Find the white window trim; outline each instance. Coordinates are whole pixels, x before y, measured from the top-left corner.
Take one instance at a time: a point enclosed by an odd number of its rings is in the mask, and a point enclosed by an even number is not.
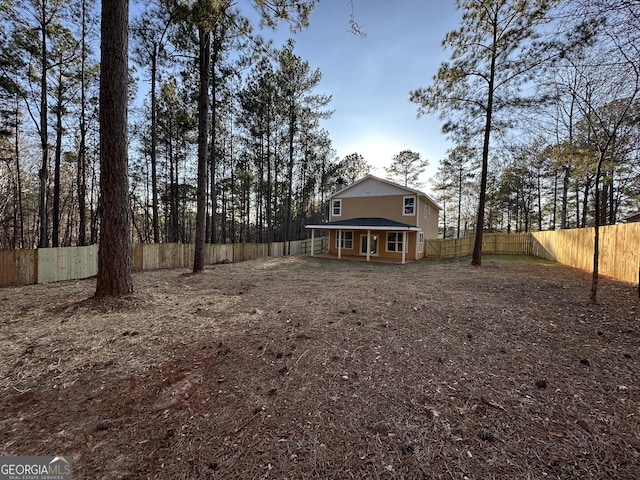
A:
[[[377,232],[376,234],[371,234],[370,236],[372,239],[375,235],[376,236],[378,237],[377,241],[378,243],[376,251],[376,253],[369,252],[369,255],[372,256],[378,257],[379,256],[380,246],[381,234],[380,236]],[[367,235],[365,234],[360,236],[360,240],[359,251],[360,256],[366,256],[367,254],[366,252],[362,252],[362,241],[366,239]]]
[[[424,232],[420,231],[419,233],[418,231],[418,253],[422,253],[424,250]]]
[[[400,231],[401,232],[389,231],[386,233],[385,244],[385,251],[393,253],[402,253],[402,250],[397,249],[398,243],[405,243],[403,246],[404,252],[407,253],[408,251],[408,235],[406,235],[406,242],[403,242],[404,236],[404,232]],[[388,245],[389,247],[389,234],[396,234],[396,238],[395,243],[396,248],[393,250],[389,250]]]
[[[416,197],[413,195],[409,196],[403,196],[402,211],[403,216],[415,216],[416,214]],[[408,199],[412,199],[413,203],[412,213],[406,213],[406,200]]]
[[[332,217],[340,217],[342,212],[342,199],[333,199],[331,203],[331,209]],[[337,203],[338,205],[339,213],[336,214],[334,204]]]
[[[353,230],[336,230],[336,249],[341,248],[343,250],[353,250],[354,233]],[[350,233],[351,234],[351,238],[349,239],[345,239],[345,235],[346,233]],[[351,247],[349,247],[345,246],[347,241],[351,241]],[[342,240],[342,245],[340,248],[339,246],[339,239]]]

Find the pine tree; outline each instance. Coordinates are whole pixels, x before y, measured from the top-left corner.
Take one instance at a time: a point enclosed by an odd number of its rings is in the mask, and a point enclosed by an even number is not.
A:
[[[133,292],[133,283],[131,273],[131,236],[128,179],[128,129],[127,125],[128,77],[128,0],[102,0],[101,30],[100,118],[100,189],[102,201],[96,297],[119,297]]]
[[[536,27],[547,22],[549,11],[555,2],[548,0],[456,0],[456,6],[463,14],[461,27],[447,34],[442,45],[451,49],[451,61],[442,63],[430,87],[411,92],[411,101],[418,104],[420,113],[439,112],[441,117],[448,120],[442,129],[453,137],[482,135],[482,163],[475,243],[472,264],[477,266],[481,265],[482,236],[485,220],[488,166],[491,134],[500,124],[500,118],[494,115],[509,110],[511,106],[523,106],[530,103],[532,99],[524,97],[519,88],[532,76],[536,67],[550,55],[544,46],[536,41]]]
[[[385,168],[386,173],[391,179],[403,184],[405,187],[409,186],[418,188],[422,185],[419,179],[420,175],[425,172],[428,165],[428,159],[422,159],[419,153],[408,150],[404,150],[393,156],[392,163],[390,166]]]

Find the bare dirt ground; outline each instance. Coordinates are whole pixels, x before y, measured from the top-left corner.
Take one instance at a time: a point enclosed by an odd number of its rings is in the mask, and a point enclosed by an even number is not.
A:
[[[589,304],[590,274],[525,257],[485,257],[481,268],[470,267],[468,259],[442,262],[421,261],[406,265],[372,264],[299,257],[217,265],[196,276],[179,269],[134,274],[136,293],[126,299],[101,302],[91,299],[96,279],[0,290],[0,455],[72,455],[76,479],[308,479],[391,478],[404,479],[640,479],[640,304],[634,286],[601,279],[600,304]]]

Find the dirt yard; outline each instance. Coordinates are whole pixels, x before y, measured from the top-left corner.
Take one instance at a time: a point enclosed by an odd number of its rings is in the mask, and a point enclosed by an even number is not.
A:
[[[597,306],[589,303],[590,274],[525,257],[485,257],[481,269],[470,266],[469,260],[391,265],[296,257],[217,265],[196,276],[179,269],[134,274],[136,293],[127,299],[99,303],[91,298],[96,279],[0,290],[0,455],[72,455],[75,479],[365,479],[640,479],[640,304],[634,286],[602,280]]]

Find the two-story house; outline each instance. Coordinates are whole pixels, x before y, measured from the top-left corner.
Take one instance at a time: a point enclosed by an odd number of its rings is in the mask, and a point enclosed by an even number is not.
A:
[[[427,194],[371,175],[368,175],[350,185],[344,186],[339,182],[336,183],[336,190],[329,198],[329,219],[327,223],[305,226],[311,230],[314,239],[316,230],[330,231],[329,254],[341,258],[345,256],[365,256],[367,261],[374,259],[394,260],[403,263],[425,257],[425,239],[437,238],[439,210],[442,208]]]

